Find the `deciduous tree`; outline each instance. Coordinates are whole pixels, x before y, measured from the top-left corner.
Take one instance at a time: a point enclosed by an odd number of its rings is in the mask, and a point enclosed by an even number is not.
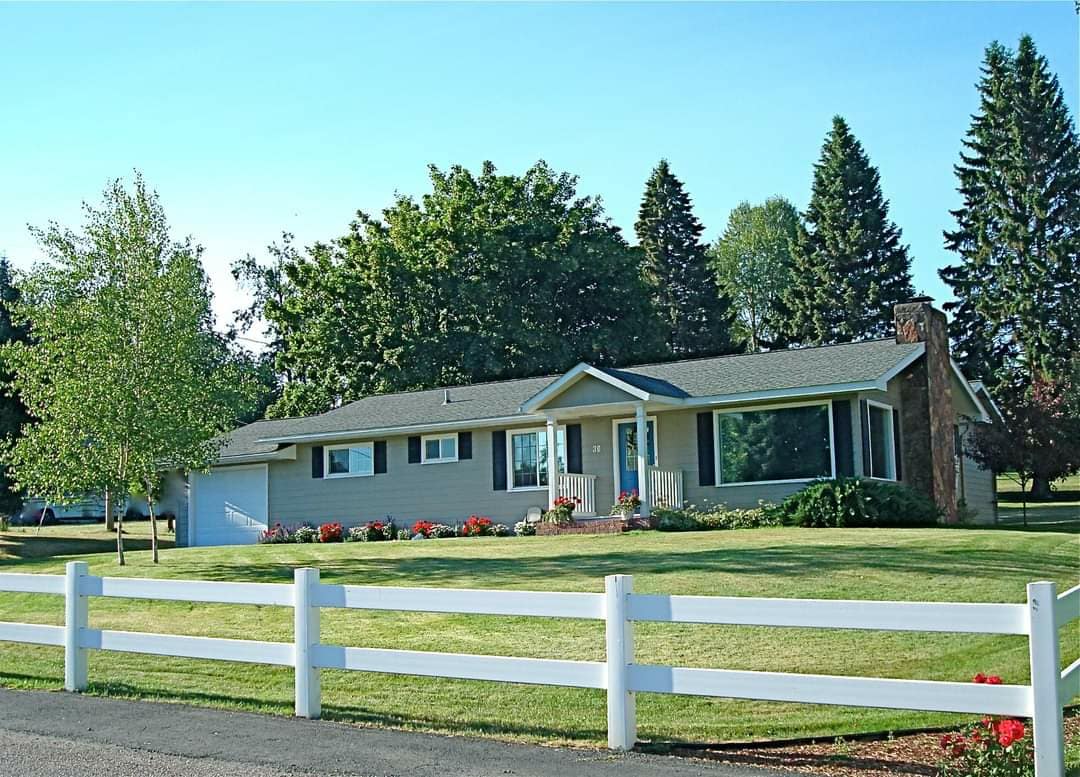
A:
[[[243,373],[236,369],[223,337],[214,332],[207,281],[200,264],[200,248],[189,239],[173,242],[158,197],[136,176],[132,191],[116,180],[105,191],[101,206],[85,206],[86,222],[80,233],[53,224],[35,232],[49,261],[30,272],[23,286],[23,298],[14,308],[16,321],[29,327],[30,340],[5,346],[4,355],[15,373],[14,386],[36,422],[24,426],[25,435],[5,451],[5,459],[21,489],[59,502],[107,489],[119,497],[137,486],[153,495],[162,468],[203,469],[217,456],[219,434],[231,427],[248,401],[250,391]],[[158,561],[157,528],[153,499],[150,503],[154,562]],[[118,559],[123,564],[122,523],[118,525]]]
[[[319,412],[338,403],[371,394],[558,372],[580,361],[616,365],[655,356],[663,350],[634,253],[595,199],[578,195],[575,178],[538,163],[521,175],[499,175],[492,163],[485,163],[478,175],[456,165],[447,171],[429,168],[433,190],[418,201],[403,195],[377,219],[360,212],[347,235],[331,244],[317,244],[288,258],[283,268],[290,290],[285,299],[266,304],[262,315],[283,333],[283,350],[276,364],[289,374],[282,400],[269,410],[271,415]]]
[[[746,343],[747,350],[753,352],[773,347],[782,341],[783,315],[779,309],[781,298],[791,282],[792,262],[792,246],[797,236],[799,215],[794,205],[782,197],[773,197],[756,206],[744,201],[731,212],[725,232],[709,250],[710,261],[720,288],[730,298],[735,315],[734,330],[737,338]]]

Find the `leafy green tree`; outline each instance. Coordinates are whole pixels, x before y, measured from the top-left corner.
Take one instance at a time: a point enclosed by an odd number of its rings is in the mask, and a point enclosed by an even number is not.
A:
[[[662,320],[667,349],[675,357],[689,357],[721,354],[733,351],[730,331],[732,320],[729,299],[718,287],[713,273],[709,270],[705,247],[700,240],[703,227],[693,212],[691,200],[682,183],[671,171],[667,160],[661,160],[647,181],[635,228],[642,254],[643,273],[653,305]]]
[[[27,332],[25,326],[17,325],[12,319],[11,309],[20,300],[20,292],[15,282],[10,264],[6,256],[0,256],[0,345],[26,341]],[[21,427],[29,421],[25,407],[12,387],[13,375],[0,364],[0,383],[3,387],[0,393],[0,439],[9,445],[21,433]],[[0,463],[0,513],[10,514],[19,510],[24,496],[14,488],[6,466]]]
[[[105,191],[101,207],[85,206],[86,224],[80,233],[52,225],[35,233],[49,261],[30,272],[23,285],[23,299],[14,305],[14,321],[29,328],[30,340],[5,345],[4,356],[14,371],[14,386],[35,420],[3,454],[19,488],[59,503],[105,489],[119,496],[137,488],[154,495],[161,468],[204,469],[217,455],[220,434],[232,426],[250,399],[245,375],[235,368],[223,338],[213,331],[210,294],[200,261],[201,249],[189,239],[173,242],[158,197],[136,176],[132,192],[117,179]],[[156,514],[150,500],[154,562],[158,561]],[[118,524],[118,561],[123,564],[122,522]]]
[[[888,217],[888,201],[883,197],[878,172],[842,117],[836,116],[822,149],[820,160],[815,164],[811,198],[795,244],[792,283],[784,293],[786,336],[796,344],[824,344],[882,337],[890,334],[893,322],[892,306],[913,296],[908,249],[901,242],[901,231]]]
[[[792,261],[792,246],[797,237],[799,215],[794,205],[782,197],[774,197],[757,206],[744,201],[731,212],[725,232],[709,250],[709,259],[721,290],[731,301],[735,316],[733,332],[753,352],[774,347],[782,341],[783,315],[778,308],[785,291],[791,283]]]
[[[636,256],[594,198],[578,196],[574,176],[557,174],[541,161],[519,176],[498,174],[490,162],[476,175],[458,165],[445,171],[430,167],[433,190],[418,201],[403,195],[377,219],[361,212],[344,238],[289,255],[282,268],[289,292],[283,300],[267,302],[261,315],[282,332],[283,348],[276,366],[288,375],[281,400],[268,411],[271,416],[315,412],[370,394],[525,376],[565,370],[579,360],[616,365],[662,353],[657,324],[637,269]]]
[[[1014,385],[1025,393],[1036,374],[1061,375],[1070,353],[1080,350],[1080,161],[1080,144],[1059,83],[1029,36],[1022,37],[1015,55],[996,41],[987,48],[979,84],[980,108],[972,120],[956,170],[963,206],[953,211],[957,229],[945,233],[945,246],[958,254],[958,262],[942,269],[939,275],[952,289],[957,301],[946,305],[953,315],[952,329],[960,361],[969,373],[984,378],[992,389]],[[1015,372],[1027,377],[1018,382]]]

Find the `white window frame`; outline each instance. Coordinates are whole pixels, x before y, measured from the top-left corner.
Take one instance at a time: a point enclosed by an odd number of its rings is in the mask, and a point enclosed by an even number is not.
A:
[[[358,442],[329,446],[324,446],[324,464],[323,475],[324,479],[333,479],[359,477],[369,477],[374,475],[374,442],[369,441],[365,442]],[[332,451],[345,449],[359,449],[364,447],[371,453],[372,468],[372,472],[366,472],[330,473],[330,454]]]
[[[439,464],[457,462],[459,459],[459,437],[457,433],[449,434],[435,434],[422,436],[421,443],[421,462],[424,464]],[[445,439],[454,439],[454,457],[441,457],[441,441]],[[440,457],[436,458],[429,458],[427,455],[427,442],[436,440],[440,442]]]
[[[894,414],[896,409],[890,405],[873,400],[867,399],[867,438],[869,442],[869,460],[866,464],[870,474],[869,479],[892,482],[897,482],[896,474],[895,425]],[[873,448],[874,444],[873,431],[873,426],[870,422],[870,407],[876,407],[888,412],[887,428],[888,432],[888,445],[886,449],[886,462],[889,475],[885,477],[878,476],[873,474]]]
[[[756,481],[722,482],[722,465],[719,441],[719,419],[720,415],[756,411],[779,410],[798,407],[823,406],[827,408],[829,423],[829,478],[836,478],[835,426],[832,402],[828,400],[813,400],[809,401],[777,404],[762,404],[718,409],[714,409],[713,426],[714,469],[715,487],[719,488],[743,486],[755,486],[777,484],[807,483],[819,479],[821,475],[811,477]]]
[[[514,435],[533,434],[546,436],[547,430],[546,426],[507,430],[506,460],[507,482],[507,492],[549,491],[549,485],[526,486],[514,487],[513,450],[513,439]],[[565,425],[556,425],[556,450],[553,454],[557,457],[558,434],[562,431],[565,447]],[[561,470],[556,474],[566,474]]]

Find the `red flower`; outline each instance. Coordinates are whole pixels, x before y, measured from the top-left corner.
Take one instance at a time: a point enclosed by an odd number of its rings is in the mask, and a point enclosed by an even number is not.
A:
[[[1006,748],[1012,745],[1016,741],[1023,738],[1026,732],[1023,724],[1019,720],[1011,719],[1003,719],[994,726],[998,742],[1001,746]]]
[[[975,675],[972,681],[977,684],[985,684],[987,680],[986,675],[980,672]]]
[[[998,676],[992,675],[986,678],[986,684],[993,685],[1002,685],[1002,678]]]

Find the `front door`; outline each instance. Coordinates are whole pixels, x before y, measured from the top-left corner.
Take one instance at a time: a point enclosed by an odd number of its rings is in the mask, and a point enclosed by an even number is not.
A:
[[[639,491],[639,484],[637,466],[637,433],[636,422],[620,422],[617,427],[619,479],[616,489],[620,492]],[[647,423],[647,461],[649,466],[655,466],[656,461],[655,446],[655,422],[650,419]]]

